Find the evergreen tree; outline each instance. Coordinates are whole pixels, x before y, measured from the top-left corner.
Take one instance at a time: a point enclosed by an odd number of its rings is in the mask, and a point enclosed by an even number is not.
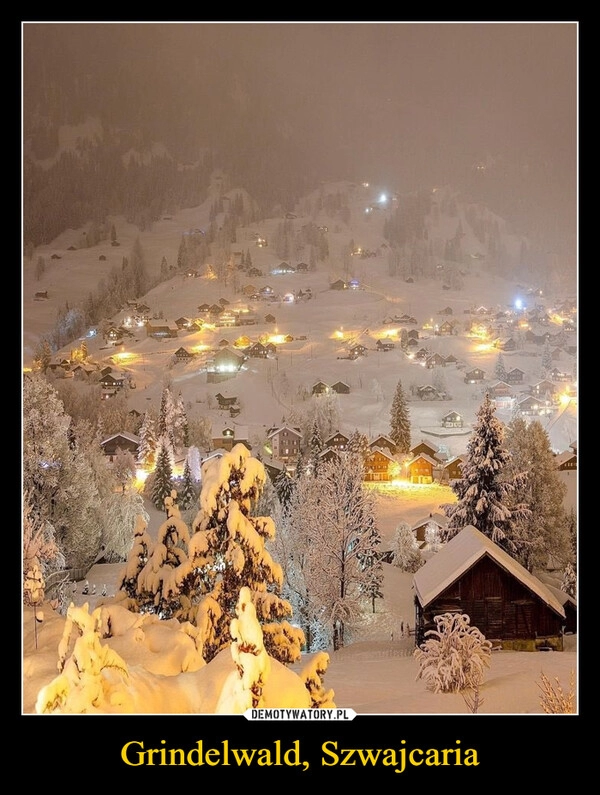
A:
[[[191,465],[187,457],[184,466],[183,479],[179,493],[179,505],[181,510],[186,510],[192,506],[196,501],[198,496],[194,479],[192,473]]]
[[[495,416],[495,410],[488,393],[486,393],[475,423],[467,448],[466,458],[461,471],[461,477],[453,482],[452,489],[458,498],[456,503],[442,506],[449,519],[444,540],[448,540],[457,534],[465,525],[472,525],[511,554],[515,549],[514,536],[516,523],[527,517],[528,513],[524,506],[515,503],[514,498],[522,481],[518,475],[509,478],[510,454],[504,445],[504,426]]]
[[[320,454],[323,449],[323,442],[316,418],[313,421],[309,439],[309,443],[307,459],[308,470],[314,477],[317,474],[320,461]]]
[[[133,285],[134,296],[136,297],[145,295],[149,288],[150,282],[146,267],[145,257],[139,236],[134,242],[131,252],[129,265],[131,270]]]
[[[152,541],[147,531],[148,523],[148,515],[138,515],[134,528],[134,538],[128,555],[127,562],[119,583],[118,589],[126,594],[133,601],[127,607],[135,612],[144,612],[138,608],[147,607],[139,601],[138,578],[148,561],[150,550],[152,546]],[[151,607],[152,597],[147,600]]]
[[[240,590],[244,585],[249,588],[263,631],[265,650],[281,662],[290,663],[299,659],[304,637],[301,631],[291,625],[286,619],[292,612],[291,604],[280,596],[283,576],[281,567],[273,558],[265,545],[275,537],[275,524],[270,517],[251,515],[267,478],[263,465],[240,443],[218,460],[209,462],[204,469],[199,511],[192,524],[193,533],[189,547],[189,558],[194,570],[201,572],[203,597],[198,606],[195,621],[202,633],[204,658],[209,661],[223,648],[231,643],[230,628]]]
[[[571,547],[568,517],[563,503],[567,488],[561,480],[555,462],[548,435],[538,419],[528,423],[523,418],[516,418],[507,426],[506,445],[511,457],[509,471],[516,477],[525,472],[513,499],[527,506],[529,513],[515,525],[516,557],[530,571],[539,567],[546,567],[551,557],[565,565],[571,557]]]
[[[287,511],[293,491],[294,485],[294,480],[284,468],[276,478],[274,482],[274,486],[282,509],[284,513]]]
[[[495,367],[494,372],[495,377],[500,381],[505,382],[506,380],[506,375],[507,375],[503,357],[503,353],[499,352],[497,358]]]
[[[351,453],[360,455],[364,460],[369,452],[369,441],[368,437],[357,429],[355,429],[349,437],[348,448],[348,452]]]
[[[552,367],[552,354],[548,338],[546,338],[542,354],[541,369],[541,377],[545,379],[548,375]]]
[[[398,453],[404,454],[410,452],[411,442],[411,431],[408,405],[401,381],[398,381],[392,403],[390,415],[390,436],[396,445]]]
[[[150,412],[146,411],[143,416],[142,424],[139,433],[140,441],[137,460],[140,465],[149,471],[154,468],[156,461],[156,456],[157,440],[155,434],[155,422]]]
[[[165,505],[165,498],[169,497],[173,488],[172,468],[171,459],[171,452],[169,444],[165,437],[161,437],[157,447],[156,465],[153,477],[151,496],[152,503],[158,510],[166,510]]]

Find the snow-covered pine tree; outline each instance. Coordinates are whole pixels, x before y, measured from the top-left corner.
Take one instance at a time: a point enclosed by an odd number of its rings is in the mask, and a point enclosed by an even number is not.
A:
[[[314,476],[317,474],[320,461],[320,454],[324,447],[318,423],[316,418],[314,417],[308,442],[307,457],[307,464],[309,472]]]
[[[274,487],[276,492],[283,512],[286,512],[292,495],[295,481],[285,469],[283,469],[274,481]]]
[[[515,523],[514,540],[517,546],[515,556],[530,572],[539,567],[544,568],[549,564],[551,558],[563,566],[571,559],[571,548],[569,530],[569,520],[563,503],[567,488],[558,473],[548,435],[538,419],[528,423],[522,418],[515,418],[506,428],[506,445],[511,457],[509,470],[514,478],[521,477],[513,499],[527,506],[529,512]]]
[[[140,515],[136,519],[133,542],[127,560],[126,565],[121,575],[117,590],[125,593],[131,602],[126,606],[136,612],[151,612],[154,602],[152,594],[141,595],[138,586],[138,576],[147,564],[151,548],[153,543],[147,531],[149,517]]]
[[[155,420],[150,412],[146,411],[143,416],[142,424],[139,433],[140,441],[137,459],[139,465],[150,471],[154,468],[156,461],[156,454],[157,442],[155,428]]]
[[[375,613],[375,600],[383,597],[383,568],[380,554],[381,536],[379,531],[374,522],[374,517],[368,517],[368,526],[364,528],[364,533],[366,537],[365,547],[360,556],[360,565],[365,575],[365,580],[361,587],[361,591],[371,602],[372,612]]]
[[[270,655],[282,662],[289,663],[299,659],[304,639],[303,633],[286,620],[292,613],[291,604],[280,596],[283,577],[282,569],[266,548],[266,542],[275,536],[275,526],[272,518],[251,515],[267,478],[263,464],[251,456],[244,444],[238,444],[221,458],[207,462],[203,469],[199,511],[192,524],[193,533],[189,546],[189,555],[194,568],[201,572],[203,599],[198,607],[195,622],[203,634],[203,655],[207,662],[231,642],[229,625],[234,616],[240,590],[244,585],[250,589],[258,618],[262,625],[265,647]]]
[[[189,429],[186,408],[181,393],[174,399],[173,416],[172,415],[173,428],[172,432],[175,450],[179,450],[188,446],[189,440]]]
[[[449,520],[444,536],[445,541],[455,536],[465,525],[472,525],[511,554],[515,551],[514,538],[516,523],[527,515],[526,507],[513,503],[521,478],[517,475],[509,477],[510,454],[504,445],[504,427],[495,415],[495,409],[487,392],[479,409],[467,449],[466,458],[461,471],[461,477],[453,482],[452,489],[458,498],[456,503],[441,506]]]
[[[184,511],[191,507],[197,499],[198,493],[194,479],[192,475],[192,469],[188,458],[186,458],[183,474],[183,479],[178,494],[178,503],[181,510]]]
[[[396,445],[398,453],[405,454],[410,451],[411,443],[411,430],[407,400],[400,379],[396,387],[392,403],[390,414],[390,436]]]
[[[140,572],[137,579],[137,591],[142,600],[152,599],[152,611],[162,619],[176,618],[181,621],[191,621],[194,616],[194,608],[198,601],[200,574],[189,558],[187,551],[190,539],[189,528],[181,518],[180,512],[176,502],[177,494],[174,489],[164,500],[167,517],[157,531],[157,541],[149,552],[147,563]]]
[[[496,362],[494,370],[494,376],[500,381],[505,382],[507,374],[503,356],[502,352],[499,352],[497,356]]]
[[[171,458],[171,450],[168,441],[165,437],[161,437],[158,444],[157,451],[156,466],[153,475],[153,479],[151,497],[152,502],[157,509],[161,510],[165,510],[165,498],[168,497],[173,489],[173,482]]]
[[[548,337],[546,339],[542,353],[541,368],[541,377],[546,379],[552,367],[552,354]]]
[[[369,452],[369,441],[368,437],[357,429],[355,429],[349,437],[348,448],[349,453],[359,454],[364,460]]]

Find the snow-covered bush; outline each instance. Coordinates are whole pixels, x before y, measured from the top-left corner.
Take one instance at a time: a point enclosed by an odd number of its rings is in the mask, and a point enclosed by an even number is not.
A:
[[[427,631],[425,635],[430,637],[413,653],[419,665],[418,678],[425,680],[428,688],[434,692],[459,692],[470,688],[475,690],[483,681],[485,669],[489,666],[491,658],[491,642],[475,627],[470,626],[470,617],[465,614],[445,613],[434,617],[436,629]]]

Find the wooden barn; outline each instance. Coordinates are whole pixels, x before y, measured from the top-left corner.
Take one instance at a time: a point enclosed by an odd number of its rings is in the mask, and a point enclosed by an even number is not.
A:
[[[505,649],[534,651],[542,647],[563,651],[562,629],[566,622],[565,609],[550,589],[486,536],[471,525],[467,525],[419,569],[414,576],[416,623],[416,645],[423,644],[427,630],[435,629],[434,616],[449,612],[460,612],[470,616],[471,626],[475,626],[490,640],[499,641]]]

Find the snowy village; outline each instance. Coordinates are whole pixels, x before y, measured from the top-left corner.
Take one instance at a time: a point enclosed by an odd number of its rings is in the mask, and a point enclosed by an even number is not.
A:
[[[534,159],[517,173],[523,201],[509,204],[508,160],[472,156],[455,180],[419,178],[411,189],[363,164],[360,178],[299,171],[293,187],[276,145],[269,165],[240,166],[233,139],[192,159],[168,150],[91,113],[44,125],[34,111],[61,82],[51,52],[43,76],[30,52],[48,42],[47,25],[25,27],[25,120],[22,300],[22,589],[21,716],[245,716],[250,732],[274,712],[355,725],[363,718],[579,715],[578,582],[578,295],[575,250],[554,221],[541,232],[542,202],[527,204],[526,179],[546,178]],[[400,737],[373,759],[396,772],[421,762],[399,752]],[[343,756],[330,736],[320,765],[338,767]],[[280,765],[278,748],[256,751],[259,766]],[[240,85],[232,76],[231,103],[251,115]],[[476,756],[465,737],[462,764],[477,766]],[[422,751],[426,766],[442,765],[437,751]],[[60,185],[65,203],[48,201]],[[46,98],[34,86],[34,76],[46,86]],[[462,765],[457,748],[445,756]]]

